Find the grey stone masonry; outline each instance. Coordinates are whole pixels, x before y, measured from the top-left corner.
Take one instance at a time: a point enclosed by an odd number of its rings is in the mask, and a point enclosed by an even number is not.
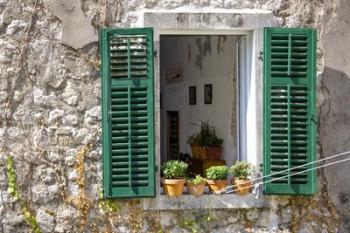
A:
[[[194,30],[229,29],[255,30],[264,26],[299,27],[315,27],[318,33],[317,61],[318,141],[318,158],[324,158],[338,152],[350,150],[350,77],[350,14],[350,2],[346,0],[313,1],[305,0],[294,1],[282,0],[122,0],[0,0],[0,232],[57,232],[61,233],[76,232],[221,232],[301,232],[350,232],[350,194],[349,163],[320,170],[318,174],[318,193],[312,197],[278,196],[264,196],[258,199],[252,196],[225,195],[221,196],[207,195],[197,199],[187,194],[176,200],[161,196],[148,200],[130,199],[106,200],[102,198],[101,97],[100,60],[99,56],[98,33],[102,27],[118,28],[152,26],[155,31],[190,28]],[[7,163],[9,157],[14,158],[13,168]],[[261,72],[254,78],[261,80]],[[249,61],[258,64],[260,60]],[[154,86],[159,89],[159,82]]]

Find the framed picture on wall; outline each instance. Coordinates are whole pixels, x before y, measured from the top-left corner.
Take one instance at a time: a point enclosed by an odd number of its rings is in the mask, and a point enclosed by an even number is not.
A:
[[[204,99],[205,104],[212,104],[212,84],[205,84],[204,89]]]
[[[190,86],[189,89],[189,105],[196,105],[196,87],[194,86]]]

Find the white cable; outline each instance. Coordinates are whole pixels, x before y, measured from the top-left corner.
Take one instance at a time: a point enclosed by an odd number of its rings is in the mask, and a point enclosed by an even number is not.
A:
[[[274,173],[257,178],[251,180],[251,182],[253,182],[269,177],[273,175],[280,174],[286,172],[288,172],[292,170],[316,163],[317,163],[331,159],[343,156],[349,154],[350,154],[350,151],[346,151],[338,154],[321,159],[317,160],[304,164],[300,165],[290,168]],[[226,190],[228,188],[233,187],[231,188],[238,186],[236,185],[231,185],[226,187],[221,190],[217,191],[220,192],[222,192]]]
[[[349,161],[350,159],[350,158],[346,158],[348,159],[343,159],[338,161],[326,164],[316,167],[305,170],[291,174],[286,175],[281,177],[276,178],[266,181],[257,183],[260,185],[273,182],[274,181],[275,181],[286,178],[287,177],[296,175],[310,171],[333,165],[343,162]],[[237,189],[228,191],[224,192],[227,193],[231,193],[239,190]],[[253,185],[249,185],[251,186],[244,187],[244,189],[247,189],[252,187],[256,185],[255,184]]]

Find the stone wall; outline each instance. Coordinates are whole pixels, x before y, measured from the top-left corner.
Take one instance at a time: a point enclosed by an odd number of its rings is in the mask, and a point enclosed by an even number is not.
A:
[[[113,201],[100,199],[101,182],[100,95],[99,60],[97,38],[97,30],[103,26],[124,27],[133,26],[138,20],[140,9],[173,9],[181,7],[187,9],[251,9],[255,8],[271,10],[281,26],[301,27],[310,26],[318,29],[319,140],[319,158],[350,149],[349,130],[349,74],[349,14],[350,3],[346,0],[315,1],[301,0],[191,0],[132,0],[128,1],[114,0],[97,1],[93,0],[0,0],[0,163],[0,232],[218,232],[338,232],[350,232],[348,164],[319,171],[319,193],[314,197],[269,197],[270,208],[239,210],[174,211],[143,211],[138,200],[121,200]]]

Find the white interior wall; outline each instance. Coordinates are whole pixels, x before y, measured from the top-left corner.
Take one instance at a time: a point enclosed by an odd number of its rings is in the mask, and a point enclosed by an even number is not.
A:
[[[223,148],[223,159],[225,159],[227,165],[231,165],[236,158],[236,73],[235,69],[236,61],[236,44],[239,36],[162,36],[160,42],[160,65],[161,91],[163,99],[163,105],[161,111],[161,152],[163,161],[164,161],[166,150],[165,117],[166,111],[179,111],[179,118],[180,152],[191,153],[190,147],[187,143],[187,138],[192,134],[199,130],[199,127],[193,126],[192,122],[200,125],[200,121],[207,121],[216,128],[218,136],[224,139]],[[181,81],[166,84],[165,79],[168,74],[177,70],[183,70],[183,77]],[[212,104],[204,104],[204,84],[212,84],[213,88],[213,100]],[[197,98],[196,105],[189,105],[188,94],[189,86],[196,86],[197,94]]]

